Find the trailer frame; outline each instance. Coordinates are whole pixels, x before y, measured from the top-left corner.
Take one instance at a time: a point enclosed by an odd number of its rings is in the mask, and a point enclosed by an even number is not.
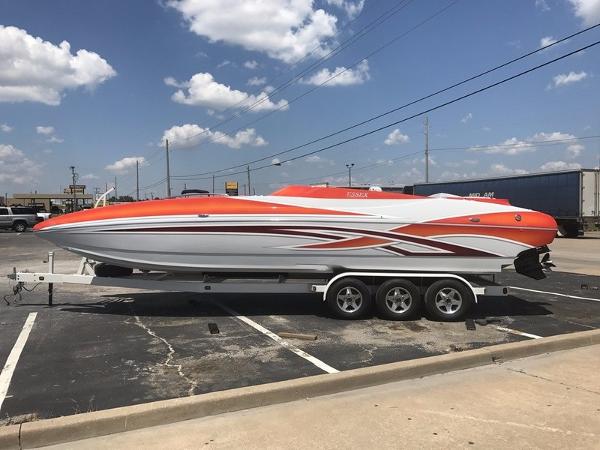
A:
[[[178,292],[186,292],[204,294],[244,293],[263,294],[321,294],[323,301],[326,301],[331,287],[337,282],[344,279],[375,279],[384,281],[394,279],[417,280],[455,280],[467,286],[473,296],[474,304],[482,296],[508,296],[508,288],[495,283],[495,276],[491,274],[491,279],[486,279],[483,275],[472,276],[438,272],[397,272],[349,271],[336,274],[329,277],[311,278],[295,278],[281,274],[272,274],[272,276],[241,278],[231,273],[231,277],[217,276],[207,273],[199,278],[197,274],[181,274],[145,271],[127,276],[115,277],[98,277],[94,272],[95,261],[85,258],[81,259],[77,272],[72,274],[56,273],[54,269],[55,261],[54,252],[50,251],[47,258],[48,272],[37,272],[17,271],[15,267],[7,277],[17,283],[14,290],[15,294],[19,294],[26,284],[48,284],[48,305],[53,306],[54,284],[69,284]]]

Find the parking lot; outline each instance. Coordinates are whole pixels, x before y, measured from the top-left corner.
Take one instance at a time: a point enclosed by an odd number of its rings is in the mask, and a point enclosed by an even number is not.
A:
[[[20,299],[9,296],[0,305],[2,336],[0,343],[0,362],[3,367],[28,322],[32,324],[21,351],[0,409],[1,423],[12,423],[72,414],[301,377],[464,350],[501,343],[585,330],[600,327],[600,276],[555,271],[546,280],[534,281],[507,271],[499,280],[513,288],[509,297],[482,298],[466,321],[451,323],[433,322],[424,317],[419,320],[402,322],[386,321],[374,316],[360,321],[345,321],[332,318],[318,295],[208,295],[138,291],[116,288],[55,285],[54,307],[47,307],[47,285],[41,285]],[[46,271],[42,260],[51,247],[31,234],[3,232],[0,236],[0,274],[9,273],[14,266],[19,270]],[[593,236],[572,245],[580,246],[577,271],[585,272],[587,257],[591,263],[600,250],[600,238]],[[60,249],[57,253],[56,272],[73,272],[79,259]],[[553,260],[560,266],[563,253],[568,267],[570,240],[558,240]],[[282,333],[300,333],[315,336],[313,340],[278,337]],[[9,281],[2,275],[0,294],[10,294]]]

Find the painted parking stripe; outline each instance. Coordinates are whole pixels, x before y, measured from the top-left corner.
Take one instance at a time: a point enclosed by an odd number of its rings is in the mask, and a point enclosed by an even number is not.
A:
[[[237,312],[227,306],[215,301],[210,300],[214,304],[236,318],[270,338],[286,349],[303,358],[322,370],[328,373],[338,373],[339,371],[313,356],[305,352],[264,327],[245,316],[241,315]]]
[[[499,326],[495,326],[495,329],[509,333],[534,339],[540,339],[543,337],[537,335],[516,330],[509,328]]]
[[[29,314],[27,319],[16,341],[0,374],[0,410],[5,399],[13,374],[22,351],[25,345],[37,315],[35,312]]]
[[[512,289],[525,291],[543,294],[553,295],[558,296],[576,299],[586,300],[600,302],[600,299],[594,298],[576,296],[552,292],[536,290],[517,287],[511,286],[509,286],[509,289]]]

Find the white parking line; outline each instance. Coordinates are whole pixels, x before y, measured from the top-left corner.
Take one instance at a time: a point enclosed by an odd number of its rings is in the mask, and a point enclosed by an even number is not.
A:
[[[521,331],[508,328],[499,326],[495,326],[495,329],[513,334],[522,336],[527,337],[533,339],[540,339],[543,337],[541,336],[540,336],[524,332]]]
[[[267,336],[288,350],[310,362],[322,370],[328,373],[337,373],[340,371],[298,348],[264,327],[245,316],[241,315],[234,310],[216,301],[212,300],[210,301],[217,306],[236,318],[260,332]]]
[[[552,292],[536,290],[517,287],[511,286],[509,286],[509,289],[512,289],[525,291],[537,293],[546,294],[564,297],[576,299],[587,300],[593,301],[600,302],[600,299],[595,298],[583,297]]]
[[[16,341],[0,374],[0,411],[4,401],[15,369],[19,358],[28,338],[30,332],[33,326],[37,313],[34,312],[29,314],[27,319]]]

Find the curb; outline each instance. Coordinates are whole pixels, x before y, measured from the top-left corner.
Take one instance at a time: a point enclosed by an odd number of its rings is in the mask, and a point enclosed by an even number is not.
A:
[[[550,352],[600,344],[600,329],[525,341],[516,342],[461,352],[350,370],[334,374],[326,374],[181,398],[172,399],[32,422],[0,428],[0,448],[32,448],[74,441],[213,415],[247,409],[361,388],[497,363]]]

